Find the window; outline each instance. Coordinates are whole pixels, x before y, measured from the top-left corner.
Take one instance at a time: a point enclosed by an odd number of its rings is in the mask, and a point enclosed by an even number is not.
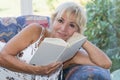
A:
[[[0,16],[6,16],[4,17],[9,16],[16,16],[20,15],[20,0],[0,0]]]

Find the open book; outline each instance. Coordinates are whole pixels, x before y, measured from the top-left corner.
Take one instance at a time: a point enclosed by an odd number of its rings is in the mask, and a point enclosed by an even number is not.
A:
[[[85,42],[86,39],[87,38],[79,34],[76,34],[72,36],[67,42],[59,38],[45,38],[41,43],[38,49],[31,59],[29,63],[31,64],[38,65],[46,65],[56,61],[60,61],[63,62],[70,59],[71,58],[72,58],[81,47],[84,42]]]

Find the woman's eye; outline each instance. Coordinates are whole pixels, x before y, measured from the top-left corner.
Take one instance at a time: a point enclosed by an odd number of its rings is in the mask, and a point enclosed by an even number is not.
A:
[[[70,25],[73,29],[75,26],[74,24],[70,24]]]
[[[62,19],[58,19],[59,24],[60,23],[63,23],[63,20]]]

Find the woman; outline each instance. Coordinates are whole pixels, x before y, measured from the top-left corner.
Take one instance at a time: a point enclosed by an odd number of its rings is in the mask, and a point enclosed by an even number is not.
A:
[[[61,38],[66,41],[76,32],[82,35],[83,35],[85,24],[86,26],[86,16],[84,10],[83,12],[83,8],[75,3],[71,2],[67,2],[59,6],[54,13],[51,18],[51,31],[50,31],[46,29],[42,28],[42,26],[36,23],[31,24],[24,28],[22,31],[9,41],[1,51],[0,54],[0,66],[2,66],[0,69],[1,70],[0,75],[4,77],[0,79],[2,80],[6,80],[6,79],[10,80],[14,78],[14,80],[30,80],[34,79],[39,80],[57,80],[60,72],[62,70],[58,69],[61,65],[61,62],[57,62],[46,66],[36,66],[30,65],[24,62],[23,62],[22,58],[19,53],[23,51],[23,55],[28,52],[27,51],[35,52],[40,44],[40,43],[45,37],[60,38]],[[67,80],[79,80],[77,74],[72,72],[81,69],[81,67],[79,66],[86,65],[90,65],[94,68],[93,66],[97,67],[98,65],[98,70],[100,69],[104,71],[107,73],[107,69],[109,69],[111,65],[111,61],[110,60],[105,54],[105,53],[91,43],[87,40],[86,41],[82,46],[83,49],[80,49],[72,59],[68,61],[64,62],[64,66],[63,67],[68,69],[69,66],[73,65],[68,72],[67,76],[64,77],[67,77],[62,79],[62,80],[66,79]],[[89,80],[84,78],[80,80]],[[45,75],[49,75],[50,76],[45,76]],[[99,67],[102,67],[102,69],[100,68]],[[103,68],[104,68],[106,69],[104,70]],[[38,45],[37,47],[35,46]],[[13,71],[8,71],[11,70]],[[79,76],[81,75],[80,73]],[[8,76],[3,76],[6,75]],[[105,79],[100,79],[103,80]]]

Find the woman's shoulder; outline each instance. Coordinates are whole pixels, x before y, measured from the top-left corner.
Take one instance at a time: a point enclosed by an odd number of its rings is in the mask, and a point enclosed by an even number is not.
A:
[[[49,37],[50,33],[50,31],[46,28],[45,28],[41,25],[37,23],[33,23],[31,24],[30,24],[27,26],[28,30],[27,28],[28,31],[26,32],[30,32],[31,36],[33,36],[34,41],[38,40],[42,34],[44,37],[44,38],[47,37]]]
[[[29,24],[29,25],[24,28],[26,28],[32,31],[36,31],[41,32],[42,28],[42,26],[40,24],[36,23],[33,23]]]

